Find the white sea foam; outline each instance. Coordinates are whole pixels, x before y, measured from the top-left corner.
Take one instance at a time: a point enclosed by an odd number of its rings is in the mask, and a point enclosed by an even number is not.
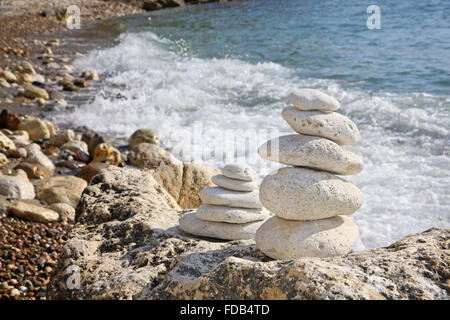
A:
[[[366,168],[362,173],[348,178],[363,190],[365,201],[362,207],[353,217],[360,228],[361,239],[356,248],[361,249],[387,245],[409,233],[420,232],[432,227],[450,227],[450,198],[448,194],[450,162],[448,148],[448,97],[436,97],[425,94],[404,95],[386,94],[372,94],[357,90],[344,89],[338,82],[321,79],[299,79],[293,71],[274,63],[251,64],[237,59],[202,59],[177,49],[175,44],[147,32],[139,34],[125,34],[118,45],[112,48],[91,52],[88,56],[77,61],[76,65],[81,69],[96,69],[107,81],[105,87],[92,103],[82,106],[74,112],[58,115],[56,121],[88,126],[121,138],[129,137],[137,128],[152,128],[158,131],[164,147],[171,149],[178,147],[184,135],[197,123],[201,123],[204,133],[213,128],[221,131],[243,129],[278,129],[280,134],[287,134],[292,132],[280,115],[281,109],[288,104],[287,97],[292,87],[311,87],[318,88],[337,98],[342,104],[341,112],[351,117],[361,130],[361,141],[347,148],[364,157]],[[213,145],[219,139],[213,135],[206,135],[202,142],[203,146]],[[205,161],[216,166],[222,166],[223,162],[207,156]],[[264,168],[259,171],[260,177],[268,173],[270,168]],[[118,94],[125,98],[114,98]],[[193,152],[194,158],[200,154]]]

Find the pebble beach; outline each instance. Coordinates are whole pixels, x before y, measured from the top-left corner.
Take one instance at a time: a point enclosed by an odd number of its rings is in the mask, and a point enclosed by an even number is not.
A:
[[[119,151],[111,146],[110,140],[91,129],[82,130],[68,127],[61,128],[46,119],[49,112],[74,108],[83,101],[81,97],[102,82],[94,70],[78,71],[70,64],[73,59],[83,55],[90,48],[89,44],[73,42],[73,36],[79,30],[68,30],[66,22],[69,17],[65,9],[74,1],[34,1],[2,1],[0,5],[0,106],[1,112],[0,154],[1,170],[0,231],[0,299],[29,300],[46,300],[46,289],[61,247],[74,223],[76,204],[89,179],[101,168],[110,164],[124,166],[125,162]],[[175,6],[172,1],[154,1],[158,6],[151,6],[152,1],[82,1],[76,3],[81,9],[82,27],[103,21],[107,24],[108,18],[145,12],[144,8],[154,10]],[[95,163],[80,174],[80,169],[90,162]]]

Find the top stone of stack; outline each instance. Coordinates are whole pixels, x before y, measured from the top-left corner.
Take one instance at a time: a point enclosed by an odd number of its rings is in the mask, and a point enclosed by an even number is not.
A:
[[[334,111],[340,108],[340,103],[334,98],[320,91],[315,89],[304,88],[302,89],[294,89],[290,95],[289,99],[293,106],[300,110],[305,111],[315,110],[326,111]]]

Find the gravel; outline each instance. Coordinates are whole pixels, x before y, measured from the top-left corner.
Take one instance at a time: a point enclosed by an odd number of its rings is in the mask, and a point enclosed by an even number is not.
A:
[[[10,216],[6,216],[5,212],[0,212],[0,300],[6,299],[25,300],[41,300],[46,299],[46,287],[54,269],[61,246],[67,238],[67,234],[70,230],[73,224],[64,217],[58,222],[46,224],[38,223],[25,220]]]

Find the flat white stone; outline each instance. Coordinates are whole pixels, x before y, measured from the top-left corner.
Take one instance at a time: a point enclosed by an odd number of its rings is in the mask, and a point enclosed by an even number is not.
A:
[[[179,228],[183,231],[194,235],[227,240],[241,240],[254,239],[256,231],[264,221],[264,220],[240,224],[220,222],[214,222],[201,220],[197,218],[195,212],[191,212],[182,216],[179,221]]]
[[[301,111],[294,107],[287,107],[282,110],[282,116],[287,123],[298,133],[308,135],[323,137],[332,140],[340,145],[347,145],[352,144],[359,140],[359,131],[355,123],[348,118],[336,112],[306,111]]]
[[[260,187],[260,200],[263,206],[280,217],[291,220],[314,220],[327,218],[339,215],[349,215],[357,211],[362,204],[363,200],[363,194],[355,185],[339,177],[327,172],[298,167],[286,167],[267,175],[263,180]]]
[[[245,164],[227,164],[222,170],[223,175],[224,175],[229,178],[234,179],[248,181],[252,181],[256,179],[256,175],[252,168]]]
[[[318,90],[314,89],[305,88],[303,89],[297,89],[293,90],[289,97],[290,102],[297,108],[300,110],[315,110],[332,111],[336,110],[340,108],[340,103],[334,98]]]
[[[345,150],[331,140],[323,138],[298,134],[293,134],[279,137],[268,141],[258,148],[258,153],[262,158],[282,163],[287,165],[296,166],[309,167],[327,171],[342,175],[358,174],[364,167],[362,158],[352,152]]]
[[[261,209],[255,209],[232,207],[205,204],[200,206],[197,210],[197,218],[202,220],[209,221],[219,222],[236,223],[248,223],[248,222],[264,220],[270,217],[270,212],[263,208]]]
[[[258,189],[250,192],[241,192],[229,190],[219,187],[210,187],[203,189],[200,193],[200,197],[204,205],[205,204],[220,205],[232,207],[253,208],[263,208],[259,200],[259,194]]]
[[[248,181],[232,179],[227,177],[223,175],[216,175],[211,178],[211,179],[213,183],[220,187],[222,187],[230,190],[239,191],[252,191],[258,189],[258,186],[256,182],[252,181]]]
[[[268,256],[274,259],[297,259],[303,257],[316,257],[323,258],[335,256],[340,256],[349,253],[359,237],[358,229],[354,222],[347,217],[343,216],[335,216],[337,217],[312,221],[291,221],[276,217],[272,217],[265,221],[263,225],[257,230],[255,238],[257,248]]]

